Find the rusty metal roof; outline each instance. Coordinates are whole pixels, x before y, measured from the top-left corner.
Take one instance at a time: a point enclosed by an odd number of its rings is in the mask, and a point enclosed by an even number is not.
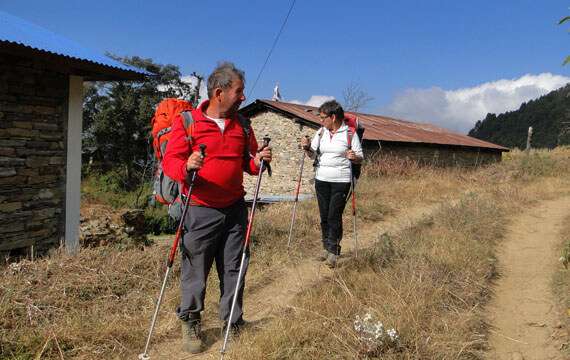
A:
[[[378,115],[348,112],[357,116],[364,127],[365,127],[364,140],[434,144],[483,148],[492,149],[503,151],[509,151],[509,149],[498,145],[460,134],[429,124],[412,122]],[[318,107],[268,100],[261,100],[259,99],[240,110],[240,111],[248,116],[252,116],[265,108],[269,108],[281,113],[285,113],[294,118],[298,118],[320,126],[320,121],[318,117]]]

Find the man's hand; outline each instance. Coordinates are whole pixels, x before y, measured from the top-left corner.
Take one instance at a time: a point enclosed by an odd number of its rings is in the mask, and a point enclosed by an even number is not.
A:
[[[356,155],[356,153],[352,150],[347,150],[346,153],[346,158],[355,163],[358,163],[363,159]]]
[[[201,151],[195,151],[189,156],[187,161],[186,168],[188,172],[196,170],[199,170],[203,165],[203,157],[200,152]]]
[[[272,148],[270,147],[265,147],[261,152],[257,153],[254,160],[256,167],[259,167],[262,159],[267,163],[270,163],[272,159]]]

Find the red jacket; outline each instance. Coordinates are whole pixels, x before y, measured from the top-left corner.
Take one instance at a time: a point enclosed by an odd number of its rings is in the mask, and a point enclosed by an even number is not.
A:
[[[215,122],[205,117],[204,111],[210,102],[204,101],[197,109],[192,110],[193,124],[191,142],[187,141],[187,132],[183,125],[182,115],[178,115],[173,122],[171,136],[167,146],[163,162],[163,168],[166,175],[175,180],[184,183],[183,193],[187,193],[191,177],[186,168],[187,160],[191,153],[199,150],[198,144],[206,144],[206,154],[202,168],[198,171],[191,195],[191,201],[199,205],[216,208],[223,208],[232,204],[245,195],[243,183],[245,135],[237,116],[225,120],[225,129],[223,133]],[[252,130],[249,137],[250,144],[249,149],[251,157],[245,169],[250,174],[257,175],[260,169],[255,166],[253,158],[258,149],[258,145]]]

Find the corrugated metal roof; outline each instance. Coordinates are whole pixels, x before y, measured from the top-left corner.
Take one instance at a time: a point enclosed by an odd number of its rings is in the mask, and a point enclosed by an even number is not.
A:
[[[510,150],[504,147],[464,135],[452,132],[446,129],[423,123],[415,123],[408,121],[396,119],[378,115],[359,113],[350,113],[357,116],[366,129],[364,136],[364,140],[378,141],[405,142],[433,144],[474,147],[494,149],[504,151]],[[261,106],[266,106],[284,112],[288,113],[293,116],[313,123],[320,126],[320,121],[318,117],[318,108],[310,106],[269,100],[257,100],[240,110],[250,116]]]
[[[109,67],[123,71],[145,75],[152,75],[152,74],[140,69],[123,64],[93,50],[84,47],[75,42],[41,27],[14,16],[0,10],[0,45],[4,42],[18,45],[68,58],[94,63],[104,67]]]

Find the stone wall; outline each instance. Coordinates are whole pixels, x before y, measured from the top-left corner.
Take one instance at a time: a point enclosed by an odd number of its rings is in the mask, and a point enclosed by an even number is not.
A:
[[[301,125],[297,122],[282,115],[270,111],[266,111],[251,118],[253,127],[257,140],[261,144],[263,136],[268,135],[271,139],[274,157],[272,164],[273,172],[273,178],[264,175],[260,191],[261,195],[294,195],[302,153],[298,147],[301,137],[305,135],[314,136],[316,129]],[[463,147],[455,147],[425,144],[401,143],[386,143],[382,142],[380,148],[377,142],[368,141],[364,144],[365,158],[369,159],[376,153],[392,155],[418,161],[424,164],[432,164],[438,166],[473,166],[499,161],[502,153],[483,149],[471,149]],[[311,159],[306,158],[303,173],[303,179],[300,193],[305,194],[314,193],[312,180],[314,175]],[[256,177],[244,175],[244,185],[249,196],[254,193]]]
[[[461,147],[457,147],[423,144],[401,143],[381,143],[380,154],[387,154],[420,162],[421,164],[439,166],[454,166],[471,167],[493,163],[501,160],[501,152],[484,149]],[[378,153],[378,148],[368,150],[369,154]]]
[[[44,69],[40,63],[10,55],[0,54],[0,252],[26,250],[33,244],[36,251],[41,252],[54,245],[58,245],[64,230],[64,202],[66,151],[65,153],[66,111],[69,82],[67,75],[52,72]]]
[[[258,143],[262,144],[262,138],[267,134],[271,139],[270,145],[273,149],[273,157],[272,164],[273,176],[269,177],[264,174],[260,190],[260,194],[287,195],[294,195],[295,190],[300,167],[300,163],[303,153],[299,147],[301,137],[307,135],[312,138],[315,134],[316,130],[300,124],[281,115],[268,111],[257,115],[251,118],[253,127]],[[305,158],[302,184],[300,194],[309,194],[313,193],[313,186],[311,181],[314,177],[313,166],[313,162],[310,158]],[[244,187],[249,195],[253,195],[257,177],[255,177],[244,174]]]

